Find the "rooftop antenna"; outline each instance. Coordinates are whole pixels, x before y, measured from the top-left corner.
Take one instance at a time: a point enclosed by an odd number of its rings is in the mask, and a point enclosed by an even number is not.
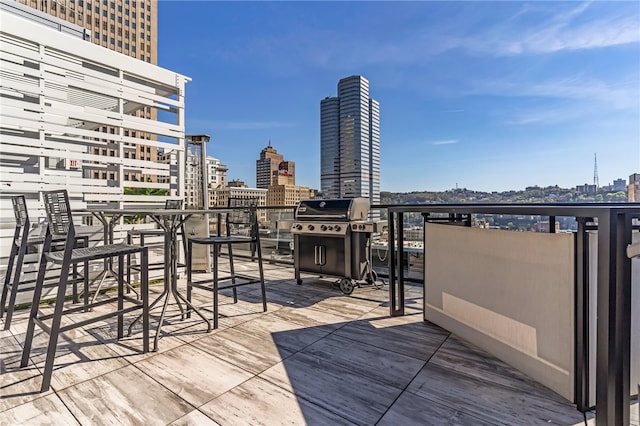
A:
[[[598,154],[594,153],[594,172],[593,183],[597,189],[598,187],[599,189],[599,181],[597,165],[597,155]]]

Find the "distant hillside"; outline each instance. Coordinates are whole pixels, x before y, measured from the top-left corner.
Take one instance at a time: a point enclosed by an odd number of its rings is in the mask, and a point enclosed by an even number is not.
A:
[[[625,191],[612,192],[603,188],[593,195],[582,194],[575,189],[567,189],[556,186],[545,187],[545,188],[534,186],[521,191],[485,192],[471,190],[461,188],[438,192],[428,191],[403,193],[381,192],[381,204],[428,204],[441,203],[445,204],[466,203],[571,203],[594,202],[627,202],[627,195]]]

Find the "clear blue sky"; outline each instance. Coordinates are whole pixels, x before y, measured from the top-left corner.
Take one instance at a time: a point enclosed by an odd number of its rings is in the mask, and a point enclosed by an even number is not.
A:
[[[229,166],[228,178],[245,180],[250,186],[255,185],[255,161],[268,142],[289,160],[296,162],[296,184],[320,188],[319,103],[325,96],[335,96],[338,79],[351,75],[364,75],[370,82],[370,96],[381,104],[381,190],[399,192],[452,189],[456,186],[483,191],[521,189],[531,185],[571,187],[593,181],[595,152],[601,186],[640,171],[640,2],[550,2],[542,1],[518,2],[240,2],[159,1],[159,65],[193,78],[186,88],[186,131],[212,135],[207,152]]]

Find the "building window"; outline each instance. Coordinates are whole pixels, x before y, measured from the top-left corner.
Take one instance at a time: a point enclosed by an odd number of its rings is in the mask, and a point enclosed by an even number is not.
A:
[[[117,46],[120,48],[122,48],[122,41],[120,40],[117,41]]]
[[[118,5],[117,10],[119,11],[117,12],[122,12],[122,5]]]
[[[115,20],[115,15],[114,13],[110,13],[110,18],[111,20]]]
[[[117,19],[118,23],[122,23],[122,17],[120,16],[118,16],[118,21]]]
[[[111,24],[110,27],[110,32],[113,33],[115,32],[115,24]]]
[[[84,6],[84,2],[83,0],[79,0],[78,3],[79,6],[82,7]]]
[[[131,50],[134,54],[136,51],[136,46],[132,46],[131,49]]]
[[[106,172],[102,172],[102,179],[106,179],[105,180],[107,179],[107,174]]]
[[[149,41],[150,43],[151,39],[150,35],[149,33],[146,37],[147,41]]]
[[[117,31],[117,35],[121,37],[122,35],[122,28],[119,27]]]
[[[129,43],[125,43],[125,50],[129,50]]]
[[[127,30],[125,30],[125,38],[129,38],[129,31]]]
[[[94,172],[94,179],[99,179],[99,172]]]
[[[103,12],[103,16],[106,18],[108,15],[107,10],[104,10]]]
[[[92,9],[92,7],[91,3],[87,3],[86,9],[89,11],[93,10]]]
[[[124,158],[128,159],[129,157],[129,153],[127,152],[124,153]]]
[[[104,22],[103,23],[102,27],[104,31],[107,31],[108,27],[108,25],[106,21]]]
[[[101,35],[97,32],[94,33],[94,38],[98,40],[99,40],[100,36]]]
[[[99,27],[100,23],[100,19],[99,18],[95,18],[95,23],[93,24],[97,27]]]
[[[111,172],[109,175],[109,179],[112,180],[116,179],[115,178],[115,173]]]
[[[125,174],[124,176],[124,180],[127,181],[129,181],[129,174]]]
[[[134,20],[136,17],[136,12],[132,12],[132,14],[131,15]]]
[[[102,37],[102,41],[106,43],[108,38],[107,35],[103,35]]]
[[[125,26],[127,26],[128,28],[129,24],[129,20],[127,19],[125,19]]]
[[[145,60],[145,56],[142,54],[141,53],[141,58],[140,58],[143,62]]]

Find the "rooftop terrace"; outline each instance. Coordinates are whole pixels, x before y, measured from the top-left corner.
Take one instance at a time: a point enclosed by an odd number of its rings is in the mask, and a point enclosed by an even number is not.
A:
[[[229,298],[222,298],[220,328],[208,334],[199,320],[174,318],[164,325],[158,352],[142,354],[141,332],[116,343],[114,322],[95,324],[68,332],[59,342],[50,392],[39,393],[46,340],[35,340],[30,367],[18,369],[28,310],[19,311],[10,331],[0,331],[0,424],[196,424],[200,425],[295,424],[335,424],[392,425],[407,424],[520,425],[547,424],[579,425],[594,422],[592,413],[583,416],[575,406],[507,365],[443,329],[423,320],[422,285],[406,283],[406,316],[389,317],[388,290],[371,287],[358,288],[348,297],[332,286],[333,280],[309,276],[301,286],[295,284],[292,267],[265,263],[268,282],[268,313],[261,313],[258,287],[241,287],[238,305]],[[207,308],[211,303],[211,293],[197,292],[195,300]],[[638,409],[631,407],[631,424],[638,425]],[[68,321],[77,321],[87,314],[80,313],[64,318]],[[153,293],[161,292],[162,284],[152,286]]]

